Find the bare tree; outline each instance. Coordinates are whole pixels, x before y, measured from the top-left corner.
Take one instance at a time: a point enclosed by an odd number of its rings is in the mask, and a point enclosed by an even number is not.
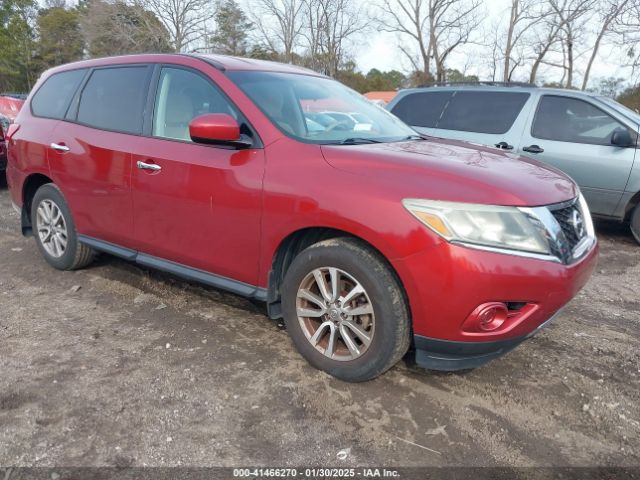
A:
[[[631,0],[600,0],[597,5],[599,21],[599,26],[595,42],[591,52],[583,78],[582,90],[586,89],[593,64],[598,54],[602,41],[612,32],[616,22],[627,8]]]
[[[256,0],[253,6],[251,18],[256,28],[271,52],[281,54],[284,60],[289,63],[293,63],[295,59],[295,51],[300,42],[304,24],[305,2],[301,0]]]
[[[418,50],[419,62],[413,58],[412,49],[402,46],[401,51],[408,56],[415,68],[420,63],[426,77],[431,77],[431,60],[433,60],[437,81],[444,81],[446,76],[446,62],[450,55],[460,46],[471,42],[471,38],[481,24],[483,17],[479,9],[483,3],[479,0],[383,0],[378,6],[377,22],[384,31],[395,32],[413,39]]]
[[[436,67],[436,81],[441,82],[446,80],[446,62],[450,54],[460,46],[471,42],[471,37],[481,24],[483,17],[480,11],[481,0],[431,0],[430,32],[433,56]]]
[[[560,34],[563,24],[558,19],[553,10],[550,9],[545,11],[543,19],[533,31],[534,37],[531,42],[533,50],[533,62],[531,68],[529,79],[529,83],[535,83],[540,67],[545,61],[546,57],[561,40]]]
[[[153,12],[160,20],[170,33],[173,47],[176,52],[182,52],[187,50],[193,43],[205,38],[207,30],[206,25],[207,21],[211,19],[215,10],[212,0],[134,0],[134,2]]]
[[[307,26],[305,30],[308,52],[312,62],[311,67],[328,75],[335,76],[346,57],[347,44],[352,37],[363,30],[366,25],[360,8],[351,0],[305,0],[307,21]]]
[[[422,70],[427,78],[431,78],[431,64],[432,48],[430,34],[430,0],[383,0],[379,7],[379,13],[377,17],[377,22],[384,31],[393,32],[412,38],[417,45],[420,62],[416,61],[410,49],[403,45],[398,48],[408,57],[416,71]]]
[[[505,39],[504,52],[503,81],[507,82],[511,80],[513,72],[518,65],[522,62],[522,58],[514,58],[514,51],[517,51],[520,44],[528,32],[543,20],[546,12],[540,9],[540,0],[511,0],[511,5],[509,11],[509,19]]]
[[[548,0],[552,10],[555,14],[557,24],[560,25],[560,33],[563,46],[564,58],[563,65],[565,66],[566,76],[565,86],[568,88],[573,88],[573,79],[575,71],[575,62],[577,55],[576,47],[586,32],[586,23],[590,19],[596,0]]]

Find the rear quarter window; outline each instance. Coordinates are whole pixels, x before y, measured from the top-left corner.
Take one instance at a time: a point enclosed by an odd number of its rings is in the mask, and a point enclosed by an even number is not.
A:
[[[530,96],[528,93],[520,92],[461,91],[456,91],[450,100],[436,128],[451,130],[490,134],[503,134],[509,131]]]
[[[63,118],[75,93],[87,70],[81,69],[56,73],[47,78],[34,95],[31,101],[31,108],[32,114],[36,116],[57,119]]]
[[[391,110],[393,114],[409,125],[418,127],[431,128],[435,128],[440,120],[441,115],[453,93],[452,91],[433,91],[431,92],[421,92],[411,93],[401,98],[395,106]]]

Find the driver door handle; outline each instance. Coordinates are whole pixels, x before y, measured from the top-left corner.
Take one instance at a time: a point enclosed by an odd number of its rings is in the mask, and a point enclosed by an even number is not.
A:
[[[544,149],[537,145],[531,145],[529,146],[523,147],[522,150],[526,152],[533,153],[535,154],[544,152]]]
[[[142,170],[159,171],[163,168],[159,165],[155,164],[151,164],[140,161],[137,161],[137,168]]]

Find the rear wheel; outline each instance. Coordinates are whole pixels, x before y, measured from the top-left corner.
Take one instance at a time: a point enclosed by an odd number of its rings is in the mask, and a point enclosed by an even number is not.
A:
[[[53,184],[45,184],[37,190],[32,202],[31,213],[31,218],[35,237],[38,248],[48,263],[55,268],[61,270],[72,270],[82,268],[91,263],[95,256],[95,251],[79,242],[72,216],[67,204],[60,190]]]
[[[302,251],[293,261],[286,274],[283,287],[283,311],[288,332],[300,353],[315,367],[343,380],[357,382],[371,379],[384,372],[400,360],[407,350],[410,342],[410,320],[402,289],[390,268],[379,254],[355,239],[339,238],[320,242]]]
[[[633,235],[636,241],[640,244],[640,203],[635,208],[632,214],[630,222],[630,228]]]

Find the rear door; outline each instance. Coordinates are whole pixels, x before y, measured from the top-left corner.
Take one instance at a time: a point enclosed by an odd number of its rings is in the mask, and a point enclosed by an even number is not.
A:
[[[55,180],[64,186],[63,191],[72,211],[79,233],[88,236],[120,245],[130,247],[133,239],[133,217],[131,193],[131,151],[142,133],[144,110],[152,68],[147,65],[124,65],[95,68],[90,72],[73,103],[65,121],[59,123],[54,129],[49,155],[51,170]]]
[[[602,216],[612,216],[625,189],[633,164],[636,151],[635,147],[619,147],[611,144],[612,133],[617,129],[628,129],[634,139],[638,137],[636,131],[594,104],[579,98],[557,95],[546,94],[541,96],[531,122],[531,127],[526,130],[522,138],[520,152],[525,155],[555,166],[569,175],[579,184],[593,213]]]
[[[493,146],[510,151],[516,148],[526,120],[527,107],[530,97],[529,92],[507,91],[497,91],[470,89],[455,91],[449,100],[433,131],[434,135],[449,138],[467,141],[483,145]]]
[[[437,124],[454,91],[447,90],[441,91],[434,89],[432,90],[418,91],[412,92],[404,96],[390,108],[392,113],[419,132],[428,135],[434,135]]]
[[[530,93],[520,91],[495,91],[484,89],[439,90],[435,86],[432,91],[417,92],[401,99],[391,111],[422,133],[439,137],[454,139],[511,150],[515,149],[523,129],[530,106]]]
[[[260,143],[242,115],[210,78],[195,70],[173,65],[159,66],[153,80],[157,90],[148,101],[153,115],[147,136],[139,139],[133,146],[133,204],[135,212],[135,233],[137,249],[148,256],[141,255],[140,259],[152,265],[159,258],[255,285],[257,278],[264,154],[260,147],[238,150],[230,147],[198,144],[191,142],[188,126],[193,117],[208,113],[224,113],[233,116],[241,126],[241,132],[252,135],[255,142]]]

